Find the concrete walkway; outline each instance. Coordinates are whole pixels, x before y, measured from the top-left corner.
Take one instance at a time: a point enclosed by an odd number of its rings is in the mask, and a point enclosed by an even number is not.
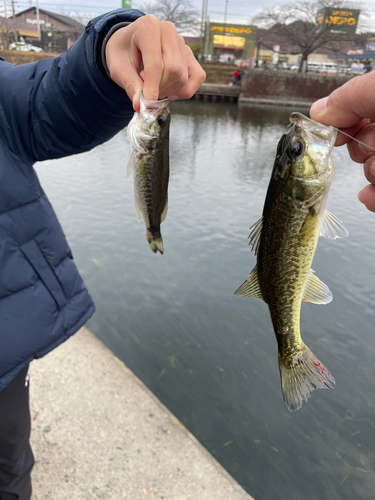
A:
[[[33,474],[33,500],[87,500],[91,499],[112,500],[194,500],[251,500],[251,498],[153,394],[106,348],[86,330],[82,329],[79,333],[43,359],[32,362],[31,371],[32,441],[36,462]]]

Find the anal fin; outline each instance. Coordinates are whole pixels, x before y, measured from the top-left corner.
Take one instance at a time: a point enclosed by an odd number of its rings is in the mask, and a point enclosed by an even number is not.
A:
[[[140,208],[136,200],[134,198],[135,211],[138,222],[140,222],[143,216]]]
[[[311,268],[306,282],[303,298],[302,301],[317,304],[327,304],[331,302],[333,298],[332,294],[327,285],[326,285],[317,277]]]
[[[167,200],[164,207],[163,211],[161,215],[161,223],[165,220],[168,210],[168,200]]]

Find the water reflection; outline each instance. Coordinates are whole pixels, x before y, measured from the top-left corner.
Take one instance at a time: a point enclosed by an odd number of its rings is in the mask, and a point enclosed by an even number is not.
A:
[[[247,244],[248,228],[261,214],[277,143],[288,121],[289,109],[252,108],[216,103],[173,103],[171,133],[171,173],[168,216],[163,225],[165,256],[154,256],[146,243],[143,224],[139,224],[134,216],[132,179],[125,176],[129,148],[125,133],[121,133],[108,143],[87,154],[40,164],[38,170],[44,187],[56,210],[71,244],[76,261],[95,300],[98,312],[88,325],[146,384],[177,416],[255,498],[265,500],[347,500],[372,499],[375,490],[374,467],[375,440],[374,365],[374,255],[375,217],[357,202],[357,192],[365,184],[361,168],[350,161],[345,149],[334,150],[336,176],[328,201],[328,209],[342,219],[351,234],[347,240],[333,242],[321,239],[313,266],[316,273],[332,290],[335,300],[327,307],[304,304],[302,310],[302,332],[306,343],[334,374],[337,384],[335,391],[318,391],[300,411],[291,414],[286,409],[281,397],[275,341],[266,305],[261,301],[234,297],[233,293],[256,263]]]

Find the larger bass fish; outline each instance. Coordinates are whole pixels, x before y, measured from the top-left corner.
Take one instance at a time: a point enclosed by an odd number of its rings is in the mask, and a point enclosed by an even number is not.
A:
[[[136,214],[139,222],[143,216],[146,227],[146,238],[151,249],[155,254],[158,250],[162,255],[164,252],[163,241],[159,227],[166,217],[168,205],[169,159],[169,140],[170,112],[168,107],[169,101],[165,99],[156,101],[146,101],[141,92],[140,105],[140,111],[134,115],[127,128],[127,133],[131,146],[131,155],[128,166],[128,175],[133,171],[134,183],[134,193]]]
[[[329,289],[314,273],[311,266],[320,234],[333,239],[348,236],[347,232],[339,220],[325,209],[327,197],[334,173],[331,155],[337,133],[336,129],[319,124],[298,113],[290,115],[290,123],[278,144],[276,157],[265,201],[262,218],[251,227],[250,244],[257,257],[257,264],[247,279],[234,294],[241,296],[262,298],[268,305],[278,345],[278,357],[283,397],[289,411],[298,410],[314,389],[332,389],[335,381],[328,369],[320,362],[302,340],[300,332],[300,310],[302,301],[318,304],[327,304],[333,299]]]

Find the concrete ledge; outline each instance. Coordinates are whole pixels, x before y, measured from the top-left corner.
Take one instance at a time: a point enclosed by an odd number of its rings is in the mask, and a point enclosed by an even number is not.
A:
[[[232,97],[237,98],[239,95],[241,90],[239,85],[218,84],[208,83],[203,83],[196,92],[194,96],[219,96]]]
[[[31,371],[32,443],[36,460],[33,476],[33,500],[118,500],[122,499],[135,500],[250,500],[252,499],[155,396],[106,348],[86,330],[82,329],[75,336],[44,358],[32,363]]]
[[[252,98],[244,97],[243,94],[240,94],[238,101],[239,104],[260,104],[265,105],[280,106],[303,107],[310,108],[314,101],[299,100],[284,98]]]

